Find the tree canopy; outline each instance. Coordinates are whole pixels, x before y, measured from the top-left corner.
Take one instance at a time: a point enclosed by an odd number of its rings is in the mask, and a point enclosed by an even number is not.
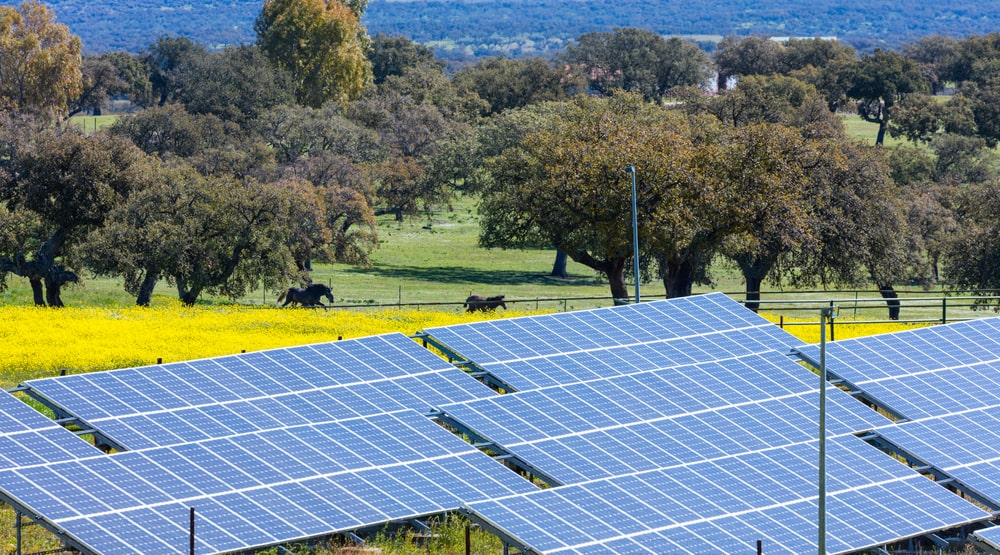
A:
[[[297,101],[304,105],[318,108],[328,101],[343,102],[359,98],[366,84],[372,82],[372,66],[365,54],[367,37],[360,23],[360,15],[337,0],[266,0],[254,26],[259,46],[272,62],[291,75]],[[364,3],[352,3],[360,12]]]
[[[55,14],[36,0],[27,0],[19,6],[0,6],[0,109],[20,111],[63,113],[69,99],[79,94],[83,88],[81,68],[81,43],[79,38],[71,34],[66,26],[55,22]]]
[[[675,37],[668,39],[650,31],[636,28],[620,28],[612,32],[593,32],[582,35],[575,43],[568,46],[563,57],[568,63],[581,66],[592,88],[604,94],[608,94],[617,89],[640,93],[647,99],[660,100],[673,88],[687,86],[704,86],[710,74],[710,58],[694,44]]]

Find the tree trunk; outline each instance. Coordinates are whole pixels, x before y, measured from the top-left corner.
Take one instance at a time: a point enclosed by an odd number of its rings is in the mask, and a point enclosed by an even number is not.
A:
[[[760,292],[762,283],[771,270],[775,262],[774,258],[766,256],[753,257],[745,256],[733,256],[740,268],[746,284],[745,291],[746,307],[755,312],[759,311]]]
[[[194,306],[201,292],[197,290],[189,290],[187,291],[179,291],[179,299],[184,305],[189,306]]]
[[[62,307],[64,306],[60,296],[61,286],[62,284],[49,278],[45,278],[45,289],[46,301],[50,307]]]
[[[884,113],[879,123],[879,127],[876,140],[876,146],[883,146],[887,128],[888,122],[888,117],[887,113]]]
[[[628,301],[629,295],[624,273],[624,265],[620,264],[614,264],[605,272],[608,278],[613,299]]]
[[[29,277],[29,282],[33,293],[34,303],[37,306],[46,306],[43,286],[41,277]]]
[[[554,264],[550,276],[563,279],[567,279],[568,277],[567,269],[568,257],[566,253],[557,250]]]
[[[158,275],[154,272],[147,272],[139,288],[136,300],[136,306],[149,306],[151,303],[151,297],[158,280]]]
[[[898,295],[891,284],[879,286],[879,291],[881,295],[886,301],[890,320],[898,320],[900,315],[900,302],[898,299]]]
[[[613,299],[620,299],[626,301],[629,299],[628,291],[624,275],[624,269],[627,258],[615,258],[607,260],[600,260],[595,258],[586,251],[565,254],[575,261],[587,267],[604,274],[608,279]]]
[[[758,312],[760,303],[760,291],[763,278],[754,276],[754,277],[745,277],[746,284],[745,301],[745,306],[754,312]]]
[[[179,300],[186,306],[193,306],[196,302],[202,288],[198,286],[193,286],[189,288],[186,280],[182,278],[175,278],[176,280]]]
[[[689,296],[691,295],[693,283],[697,272],[697,263],[693,260],[689,258],[679,262],[675,261],[668,261],[661,263],[661,267],[665,288],[667,298],[673,298]]]

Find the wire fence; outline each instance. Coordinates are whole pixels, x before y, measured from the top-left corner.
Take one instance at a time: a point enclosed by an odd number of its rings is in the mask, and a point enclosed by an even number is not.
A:
[[[918,323],[946,323],[995,315],[1000,303],[1000,293],[996,291],[979,291],[958,295],[945,291],[897,291],[898,298],[884,299],[877,290],[816,290],[818,291],[761,292],[759,300],[746,301],[746,292],[723,292],[743,304],[757,304],[759,312],[773,315],[781,326],[814,325],[819,322],[819,309],[834,306],[838,308],[837,320],[849,321],[853,324]],[[507,309],[555,312],[611,306],[624,302],[608,296],[579,296],[573,297],[506,298]],[[328,308],[345,309],[383,309],[388,308],[442,310],[462,310],[466,308],[461,301],[439,302],[403,302],[375,302],[336,304]],[[643,301],[665,299],[664,295],[643,295]],[[890,302],[898,309],[898,318],[890,318]]]

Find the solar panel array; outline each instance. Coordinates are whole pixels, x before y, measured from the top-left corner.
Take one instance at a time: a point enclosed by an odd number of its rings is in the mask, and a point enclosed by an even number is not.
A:
[[[489,388],[399,333],[353,340],[141,368],[82,374],[24,382],[31,395],[96,429],[119,449],[142,449],[309,423],[332,421],[408,409],[426,412],[441,404],[496,395]]]
[[[826,348],[826,367],[829,374],[841,378],[851,387],[862,392],[876,403],[909,419],[915,419],[948,414],[962,410],[1000,405],[1000,318],[986,318],[977,320],[833,342]],[[815,345],[796,349],[814,365],[818,367],[819,348]]]
[[[27,382],[28,392],[128,451],[106,457],[35,412],[35,427],[77,442],[62,460],[0,463],[0,498],[33,515],[81,550],[99,553],[187,553],[187,508],[197,509],[197,553],[241,551],[452,511],[463,506],[514,544],[550,553],[727,552],[750,550],[757,539],[765,539],[767,553],[812,551],[816,544],[817,377],[783,354],[801,342],[722,294],[619,307],[428,329],[430,340],[484,368],[491,381],[517,393],[501,396],[400,334],[172,364]],[[830,434],[830,552],[848,552],[986,519],[991,516],[849,434],[863,430],[892,428],[885,419],[832,386],[827,392]],[[426,417],[439,406],[447,420],[567,484],[541,491]]]
[[[61,461],[96,455],[99,451],[12,395],[6,392],[0,392],[0,469],[43,463],[47,461]]]
[[[604,479],[471,504],[468,509],[475,517],[532,552],[553,554],[688,553],[752,553],[760,539],[765,553],[803,554],[817,551],[817,443],[811,442],[672,468]],[[849,435],[831,439],[828,446],[827,552],[846,553],[874,547],[930,531],[986,520],[990,515],[893,461],[856,437]]]
[[[876,429],[876,433],[887,441],[957,481],[966,489],[974,493],[994,506],[1000,508],[1000,444],[996,442],[997,432],[1000,427],[1000,405],[986,409],[977,409],[949,415],[924,419]]]
[[[532,469],[563,484],[684,464],[816,439],[819,409],[816,376],[783,354],[771,353],[517,393],[442,407],[443,418],[491,442],[530,465]],[[837,434],[860,432],[889,423],[887,419],[859,403],[837,388],[828,388],[828,433]]]
[[[424,329],[430,339],[471,361],[510,391],[520,391],[726,358],[775,350],[787,350],[801,341],[720,293],[609,308],[489,321]]]
[[[287,542],[457,509],[464,503],[538,489],[417,412],[402,412],[316,425],[305,425],[180,445],[0,471],[0,487],[6,500],[28,513],[40,515],[79,546],[96,553],[188,553],[188,507],[195,507],[197,553],[228,552]]]

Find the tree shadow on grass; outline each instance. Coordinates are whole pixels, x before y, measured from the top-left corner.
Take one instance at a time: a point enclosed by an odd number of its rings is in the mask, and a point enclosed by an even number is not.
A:
[[[604,285],[596,276],[572,276],[568,279],[560,279],[536,272],[527,272],[511,270],[487,270],[458,267],[426,267],[377,265],[369,269],[353,268],[346,270],[346,273],[363,274],[395,279],[427,281],[432,282],[460,284],[519,285],[530,284],[542,284],[550,286],[575,286]]]

